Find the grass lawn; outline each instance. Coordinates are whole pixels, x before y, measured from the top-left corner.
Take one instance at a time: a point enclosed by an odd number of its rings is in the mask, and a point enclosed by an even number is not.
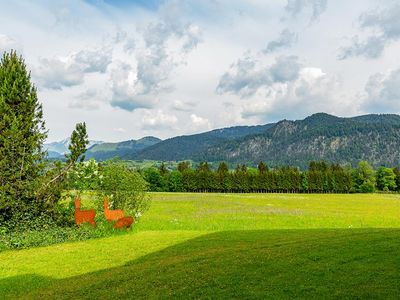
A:
[[[106,238],[17,251],[0,252],[0,298],[37,299],[91,299],[114,298],[118,299],[180,298],[363,298],[400,299],[400,195],[322,195],[274,194],[180,194],[158,193],[153,195],[152,207],[142,218],[131,233]]]

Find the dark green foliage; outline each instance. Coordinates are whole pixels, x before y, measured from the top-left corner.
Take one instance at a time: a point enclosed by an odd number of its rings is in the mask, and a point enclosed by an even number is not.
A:
[[[85,224],[79,227],[71,226],[73,223],[74,205],[71,201],[58,206],[57,210],[64,215],[63,220],[71,219],[71,223],[66,224],[62,223],[46,213],[33,214],[29,212],[22,213],[5,224],[0,225],[0,250],[19,249],[50,245],[65,242],[79,241],[108,236],[121,232],[114,230],[112,224],[108,223],[101,215],[95,217],[97,225],[95,229],[89,225]]]
[[[27,70],[23,59],[14,52],[4,54],[0,62],[0,178],[0,218],[9,219],[17,212],[32,210],[36,205],[35,193],[39,185],[40,177],[45,167],[43,160],[45,153],[42,149],[42,145],[47,135],[44,125],[42,107],[39,103],[35,86],[31,84],[30,74]]]
[[[167,190],[171,192],[182,192],[184,191],[182,179],[183,176],[181,172],[177,171],[173,171],[169,173],[168,173],[166,177],[167,177],[165,181],[166,181],[167,185]]]
[[[178,171],[182,173],[190,169],[190,162],[186,161],[182,161],[184,162],[179,162],[177,167]]]
[[[397,168],[393,168],[393,171],[396,177],[395,176],[396,191],[400,191],[400,168],[396,167]]]
[[[85,156],[86,148],[89,143],[89,141],[85,123],[78,123],[76,126],[75,130],[72,132],[70,146],[69,144],[68,150],[69,148],[69,153],[65,155],[67,162],[68,165],[74,165],[77,161],[83,162],[85,158]]]
[[[167,188],[166,183],[164,178],[160,173],[158,169],[153,168],[149,168],[145,170],[143,174],[145,179],[148,183],[149,185],[149,189],[152,191],[160,192],[166,190]]]
[[[182,171],[173,171],[167,174],[162,175],[159,170],[153,168],[145,169],[143,173],[145,178],[149,185],[151,191],[184,192],[270,192],[301,193],[338,193],[361,192],[372,192],[375,188],[375,183],[370,190],[369,182],[374,183],[374,173],[370,173],[364,162],[360,163],[360,168],[354,170],[335,164],[330,165],[324,162],[311,162],[308,171],[301,172],[299,168],[291,167],[282,167],[269,170],[264,163],[260,163],[258,169],[250,168],[243,164],[238,164],[234,170],[229,170],[227,163],[221,162],[216,170],[212,170],[207,162],[201,162],[195,170],[190,169],[186,169]]]
[[[261,161],[260,163],[259,161],[258,167],[258,171],[262,174],[266,173],[268,171],[268,167],[265,163]]]
[[[169,171],[164,163],[160,163],[162,164],[159,166],[159,171],[162,176],[166,175]]]
[[[377,170],[376,179],[377,183],[377,187],[379,190],[386,191],[393,191],[397,188],[396,181],[396,175],[393,170],[394,169],[384,167],[382,166]]]

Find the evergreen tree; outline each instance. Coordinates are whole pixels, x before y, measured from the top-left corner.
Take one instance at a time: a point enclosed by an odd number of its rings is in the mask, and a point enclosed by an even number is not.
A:
[[[264,173],[268,172],[268,167],[264,162],[260,161],[258,165],[258,170],[260,174],[264,174]]]
[[[22,58],[17,56],[16,51],[4,54],[0,62],[0,179],[0,215],[5,219],[11,218],[16,211],[23,211],[35,205],[35,193],[38,186],[38,180],[43,172],[45,166],[43,162],[45,155],[42,146],[47,136],[43,119],[42,107],[38,100],[35,86],[31,82],[31,77]]]
[[[210,172],[210,168],[208,162],[202,162],[198,165],[197,170],[199,172],[203,172],[207,173]]]
[[[218,167],[217,172],[218,174],[223,176],[224,175],[228,173],[229,169],[227,163],[223,162],[221,162]]]
[[[181,161],[183,162],[179,162],[177,167],[178,171],[182,173],[190,169],[190,162],[186,161]]]
[[[159,171],[162,176],[166,175],[168,172],[168,170],[164,163],[162,162],[159,168]]]

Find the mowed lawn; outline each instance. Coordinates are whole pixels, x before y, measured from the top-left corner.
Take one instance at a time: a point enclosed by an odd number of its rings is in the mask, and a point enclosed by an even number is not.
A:
[[[101,239],[16,251],[0,252],[0,298],[37,299],[96,299],[113,298],[117,299],[188,298],[284,298],[400,299],[400,195],[334,195],[262,194],[179,194],[160,193],[152,195],[152,206],[130,233]]]

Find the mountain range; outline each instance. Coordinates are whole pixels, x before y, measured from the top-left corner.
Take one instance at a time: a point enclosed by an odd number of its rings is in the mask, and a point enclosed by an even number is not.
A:
[[[199,134],[180,136],[163,140],[153,137],[147,137],[137,140],[133,140],[116,143],[93,142],[86,154],[87,158],[94,158],[101,161],[115,157],[128,160],[143,160],[176,161],[188,160],[199,161],[226,161],[230,163],[243,163],[254,165],[261,161],[266,161],[270,166],[289,165],[305,168],[310,160],[323,160],[343,164],[350,163],[354,165],[361,160],[366,160],[375,166],[380,165],[396,166],[400,164],[400,116],[392,114],[379,115],[375,114],[346,118],[338,117],[323,113],[318,113],[301,120],[292,121],[283,120],[276,123],[254,126],[240,126],[218,129]],[[47,150],[56,152],[66,149],[53,144]]]

